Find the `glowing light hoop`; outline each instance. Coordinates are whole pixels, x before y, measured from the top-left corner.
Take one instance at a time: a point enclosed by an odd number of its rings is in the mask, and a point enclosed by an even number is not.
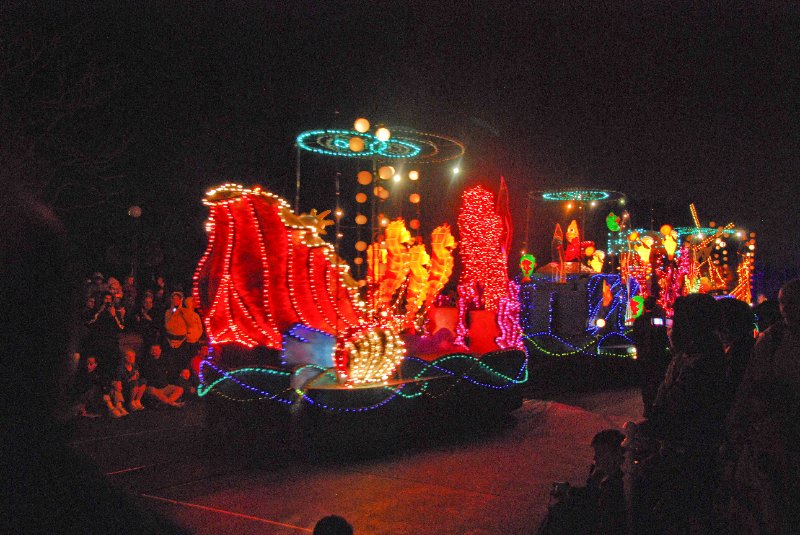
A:
[[[352,130],[324,129],[306,131],[299,134],[296,139],[297,146],[303,150],[329,156],[356,158],[401,159],[424,164],[440,163],[461,157],[465,152],[465,145],[452,137],[407,129],[399,129],[391,128],[392,136],[388,141],[380,141],[372,134],[359,132]],[[364,149],[358,152],[352,151],[349,146],[350,138],[359,137],[364,141]]]
[[[543,201],[575,201],[579,202],[615,200],[623,196],[617,192],[606,190],[575,189],[573,190],[566,190],[545,192],[540,195]]]
[[[738,229],[725,229],[721,227],[714,228],[712,227],[676,227],[672,229],[680,236],[689,236],[702,235],[705,237],[714,236],[718,233],[725,235],[735,235]]]
[[[304,150],[329,156],[357,158],[364,158],[379,157],[393,159],[406,159],[413,158],[421,153],[422,148],[410,140],[399,138],[393,138],[385,142],[377,139],[374,135],[367,133],[362,133],[352,130],[339,130],[326,129],[305,131],[299,134],[296,139],[297,146]],[[357,152],[350,150],[349,142],[352,137],[358,137],[364,140],[364,150]]]
[[[426,164],[441,163],[462,157],[465,152],[465,148],[464,144],[454,138],[444,135],[418,131],[410,129],[396,128],[391,130],[395,138],[410,142],[423,147],[421,153],[415,157],[411,158],[414,162]]]

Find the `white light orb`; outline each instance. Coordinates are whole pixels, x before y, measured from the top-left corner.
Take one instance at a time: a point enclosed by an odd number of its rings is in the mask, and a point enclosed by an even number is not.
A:
[[[354,129],[360,133],[364,133],[368,131],[370,127],[370,124],[368,120],[364,118],[357,118],[354,124]]]
[[[375,133],[375,137],[379,140],[384,142],[389,140],[391,136],[391,134],[388,128],[384,127],[381,127],[377,129]]]

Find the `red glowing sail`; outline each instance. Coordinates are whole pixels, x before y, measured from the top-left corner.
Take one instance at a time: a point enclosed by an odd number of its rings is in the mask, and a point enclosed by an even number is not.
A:
[[[297,323],[334,335],[363,323],[367,319],[357,298],[354,282],[347,273],[347,266],[336,257],[332,247],[317,235],[324,232],[324,214],[296,216],[283,199],[258,189],[250,190],[237,185],[227,184],[209,192],[204,203],[210,207],[208,246],[196,269],[194,280],[194,296],[204,311],[206,330],[212,344],[236,343],[247,347],[262,346],[278,349],[282,348],[282,333]]]

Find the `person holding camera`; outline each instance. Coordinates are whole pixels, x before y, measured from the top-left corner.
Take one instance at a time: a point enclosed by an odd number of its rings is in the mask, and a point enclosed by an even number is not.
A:
[[[718,302],[709,294],[692,294],[675,299],[673,325],[669,333],[673,355],[647,420],[633,428],[643,441],[653,445],[654,450],[639,469],[639,475],[632,483],[632,533],[711,532],[715,520],[714,493],[718,485],[719,450],[722,443],[725,417],[729,406],[729,388],[726,373],[726,359],[722,343],[718,334],[721,326],[721,310]]]
[[[667,368],[671,360],[670,345],[668,330],[670,320],[666,318],[666,312],[658,305],[656,296],[650,296],[644,300],[644,311],[633,323],[631,336],[635,344],[640,388],[643,405],[643,417],[649,417],[660,385],[664,379]]]
[[[123,319],[114,304],[114,299],[111,292],[106,291],[102,295],[103,301],[95,314],[86,324],[89,330],[86,353],[96,356],[99,371],[104,378],[109,379],[116,368],[119,346],[118,339],[124,328]]]
[[[594,458],[585,487],[573,487],[567,482],[554,482],[551,491],[551,496],[554,502],[550,507],[547,515],[536,535],[587,534],[627,534],[627,513],[624,491],[622,466],[624,459],[624,450],[622,445],[625,435],[616,429],[607,429],[596,434],[590,443],[594,451]]]

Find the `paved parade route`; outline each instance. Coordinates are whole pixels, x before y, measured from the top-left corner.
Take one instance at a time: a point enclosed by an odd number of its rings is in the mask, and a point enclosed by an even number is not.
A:
[[[629,419],[637,418],[641,405],[635,389],[568,396],[557,401],[528,400],[514,413],[517,425],[486,437],[453,439],[417,449],[366,460],[313,464],[277,454],[272,459],[247,459],[208,451],[201,403],[185,411],[134,414],[138,421],[98,421],[80,430],[73,447],[93,458],[112,482],[140,497],[143,505],[155,510],[195,533],[309,533],[318,519],[331,513],[347,517],[357,533],[384,534],[509,534],[533,532],[545,514],[552,481],[568,481],[582,485],[591,459],[590,439],[596,432],[609,427],[620,427]]]

